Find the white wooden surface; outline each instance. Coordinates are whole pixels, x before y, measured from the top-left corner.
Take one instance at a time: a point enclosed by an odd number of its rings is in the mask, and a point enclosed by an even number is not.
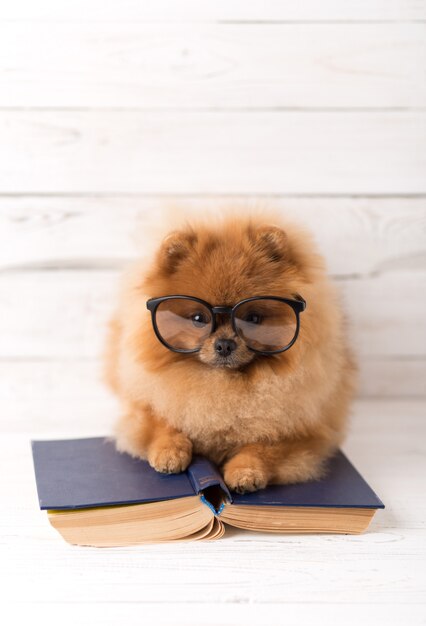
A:
[[[4,164],[0,192],[51,193],[65,192],[144,193],[225,193],[278,194],[282,193],[337,194],[421,194],[426,192],[426,113],[415,111],[396,112],[308,111],[191,111],[39,111],[5,110],[0,112],[0,160]]]
[[[279,0],[253,0],[249,4],[244,0],[231,0],[224,2],[209,3],[196,0],[147,0],[142,4],[137,0],[88,0],[76,0],[71,4],[54,0],[15,0],[14,3],[3,3],[0,10],[0,18],[7,20],[15,20],[19,19],[37,21],[41,20],[58,21],[107,21],[178,22],[235,21],[240,23],[257,22],[277,22],[281,21],[298,22],[382,22],[421,21],[426,18],[426,8],[423,0],[344,0],[324,0],[320,3],[316,0],[306,0],[302,3],[284,3]]]
[[[295,625],[299,623],[365,625],[383,624],[416,626],[424,623],[426,616],[426,559],[424,478],[426,467],[425,441],[426,427],[424,404],[417,401],[358,401],[355,407],[351,432],[345,450],[386,503],[386,510],[378,512],[367,533],[359,536],[279,536],[232,530],[219,542],[173,544],[121,549],[96,549],[72,547],[62,541],[38,509],[32,472],[29,443],[29,436],[63,436],[99,434],[108,431],[109,421],[100,405],[98,412],[93,406],[90,417],[78,398],[73,401],[64,393],[64,403],[74,406],[74,417],[63,421],[61,413],[56,414],[40,393],[27,408],[28,424],[24,433],[18,434],[7,421],[0,437],[0,466],[2,477],[0,499],[2,612],[10,605],[10,618],[27,617],[32,624],[45,623],[47,619],[60,619],[62,623],[113,624],[119,622],[179,625],[221,624]],[[42,384],[39,379],[36,385],[48,394],[49,380]],[[14,419],[14,403],[9,403],[9,418]]]
[[[425,506],[423,498],[426,376],[426,0],[249,0],[144,0],[16,0],[0,4],[0,588],[11,607],[6,623],[40,623],[59,618],[62,623],[235,624],[425,624]],[[62,543],[37,509],[28,442],[31,437],[83,436],[110,432],[119,407],[100,382],[99,356],[106,322],[113,306],[119,271],[151,246],[150,233],[180,208],[202,213],[233,204],[270,207],[310,225],[347,306],[353,343],[360,359],[360,389],[347,451],[387,504],[366,535],[355,537],[281,537],[232,532],[221,542],[106,551],[72,548]]]
[[[421,23],[389,24],[341,24],[337,30],[334,24],[293,24],[278,22],[267,27],[263,24],[252,24],[204,23],[197,26],[168,23],[159,28],[156,23],[136,22],[58,22],[53,29],[50,22],[5,22],[0,22],[0,54],[5,60],[4,89],[0,95],[0,105],[10,107],[65,107],[190,109],[223,107],[241,109],[289,107],[293,108],[346,107],[354,109],[424,106],[426,101],[425,69],[417,61],[426,56],[426,25]],[[25,38],[26,46],[16,45]]]

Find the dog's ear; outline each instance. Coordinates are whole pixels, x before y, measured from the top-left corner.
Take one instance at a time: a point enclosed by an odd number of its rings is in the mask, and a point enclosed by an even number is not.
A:
[[[265,253],[271,261],[280,262],[284,260],[288,253],[288,239],[286,233],[278,227],[273,225],[261,225],[256,228],[254,233],[255,247]]]
[[[179,264],[191,251],[197,240],[197,236],[195,232],[191,230],[186,230],[184,231],[172,231],[163,241],[158,253],[158,261],[162,269],[165,273],[170,274],[174,272]]]

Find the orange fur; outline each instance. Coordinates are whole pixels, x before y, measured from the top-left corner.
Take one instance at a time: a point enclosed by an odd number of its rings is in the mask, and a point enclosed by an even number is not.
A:
[[[274,226],[257,217],[229,217],[219,222],[195,222],[166,236],[149,268],[137,265],[125,280],[117,312],[111,324],[106,360],[106,379],[123,401],[124,413],[116,428],[117,447],[150,462],[159,471],[180,472],[190,463],[192,451],[206,456],[222,466],[226,482],[234,490],[251,491],[271,483],[297,482],[319,477],[325,460],[342,441],[350,401],[354,390],[355,368],[346,337],[344,319],[335,289],[327,276],[324,263],[311,238],[303,229],[274,219]],[[286,352],[272,356],[255,356],[236,336],[237,348],[232,367],[218,367],[213,358],[213,340],[218,337],[232,337],[232,330],[226,319],[204,343],[200,353],[189,355],[172,353],[155,338],[146,304],[148,298],[172,294],[193,295],[216,305],[231,305],[253,295],[272,295],[290,297],[300,293],[308,304],[301,316],[300,334],[295,344]]]

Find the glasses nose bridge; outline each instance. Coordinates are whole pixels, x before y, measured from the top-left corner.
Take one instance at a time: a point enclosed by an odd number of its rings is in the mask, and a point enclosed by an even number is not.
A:
[[[232,310],[232,307],[228,306],[213,306],[212,309],[213,313],[216,314],[226,314],[230,315]]]
[[[211,307],[215,320],[215,326],[217,326],[218,318],[220,322],[221,317],[219,316],[227,315],[230,319],[231,317],[232,311],[232,307],[228,306],[213,306],[215,307]]]

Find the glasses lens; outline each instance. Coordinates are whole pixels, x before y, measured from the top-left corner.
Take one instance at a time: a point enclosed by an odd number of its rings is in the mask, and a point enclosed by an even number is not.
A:
[[[157,308],[156,313],[156,323],[158,331],[165,342],[172,348],[180,350],[195,350],[199,348],[204,340],[210,335],[212,327],[212,317],[208,308],[194,300],[181,298],[172,299],[161,302]]]
[[[294,338],[297,330],[297,319],[295,311],[287,304],[278,300],[270,299],[258,299],[241,304],[235,311],[235,324],[237,332],[250,348],[264,352],[273,352],[282,350],[290,344]]]

